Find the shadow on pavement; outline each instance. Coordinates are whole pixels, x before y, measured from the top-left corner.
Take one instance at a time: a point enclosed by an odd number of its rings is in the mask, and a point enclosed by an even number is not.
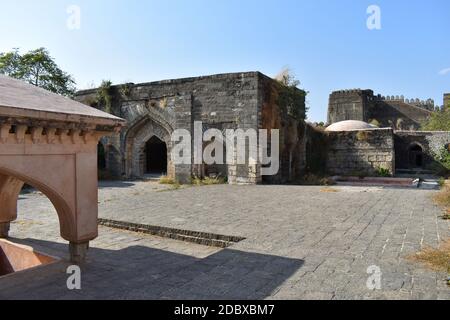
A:
[[[90,249],[87,263],[82,268],[82,291],[69,291],[66,286],[68,276],[65,272],[66,264],[60,265],[58,270],[41,271],[33,276],[33,271],[5,279],[0,280],[0,298],[5,299],[195,299],[263,299],[268,297],[303,265],[304,261],[300,260],[228,249],[222,250],[203,259],[142,246],[133,246],[120,250],[110,250],[95,248]],[[13,242],[32,246],[37,250],[62,257],[67,256],[67,245],[58,243],[31,239],[12,239]]]

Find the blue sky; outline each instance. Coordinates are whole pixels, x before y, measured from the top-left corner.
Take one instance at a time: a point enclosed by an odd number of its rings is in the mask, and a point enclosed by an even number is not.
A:
[[[55,0],[15,0],[2,3],[0,15],[0,51],[6,51],[18,46],[23,51],[43,47],[47,47],[60,66],[75,77],[79,88],[86,88],[93,82],[98,85],[102,79],[110,79],[115,83],[148,81],[219,73],[257,70],[274,77],[284,67],[290,67],[309,94],[307,99],[310,108],[309,119],[316,121],[325,120],[329,93],[333,90],[351,88],[370,88],[385,95],[403,95],[410,98],[432,98],[442,105],[442,92],[450,92],[450,1],[446,0],[285,0],[270,1],[260,0],[73,0],[69,1]],[[68,15],[65,9],[72,4],[81,7],[81,30],[69,30],[66,26]],[[366,26],[368,5],[378,5],[381,10],[381,30],[369,30]]]

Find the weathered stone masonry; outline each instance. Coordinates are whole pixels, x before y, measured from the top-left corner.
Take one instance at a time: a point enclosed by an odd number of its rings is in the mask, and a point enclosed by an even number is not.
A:
[[[446,93],[448,94],[444,94],[444,105],[445,107],[449,107],[450,109],[450,93]]]
[[[392,175],[395,171],[395,162],[393,133],[391,129],[374,129],[372,130],[363,130],[340,132],[327,132],[328,149],[327,166],[329,173],[339,175],[371,175],[376,174],[377,169],[387,169]]]
[[[127,84],[128,90],[125,96],[121,86],[111,87],[112,105],[112,113],[126,119],[129,125],[122,131],[119,138],[106,138],[102,140],[107,154],[106,161],[107,169],[116,176],[127,178],[141,178],[146,172],[145,162],[146,154],[145,146],[147,141],[154,136],[166,143],[168,155],[170,155],[172,146],[170,140],[171,133],[177,129],[185,129],[193,134],[194,121],[202,121],[204,131],[210,128],[218,129],[223,132],[227,129],[276,129],[289,125],[289,121],[270,121],[271,117],[287,119],[286,111],[276,106],[276,98],[270,97],[275,94],[279,84],[274,80],[258,72],[249,72],[217,75],[137,84]],[[262,181],[260,164],[252,165],[174,165],[168,156],[167,173],[181,182],[187,182],[193,175],[197,176],[220,175],[228,178],[230,183],[257,183]],[[78,92],[75,99],[91,106],[96,99],[96,89]],[[291,164],[284,163],[282,172],[288,176],[275,178],[279,180],[287,179],[292,175]],[[291,127],[299,124],[292,124],[291,118]],[[273,112],[267,113],[270,108]]]
[[[409,131],[395,131],[396,164],[397,169],[412,169],[417,168],[417,162],[414,156],[420,154],[422,163],[421,167],[425,169],[433,169],[433,165],[437,165],[436,160],[436,155],[439,155],[444,147],[450,145],[450,132],[431,132]]]
[[[328,119],[329,124],[347,120],[357,120],[367,122],[374,120],[378,121],[381,127],[390,127],[396,130],[418,130],[423,122],[429,117],[436,107],[433,100],[421,101],[417,99],[406,99],[402,96],[396,96],[386,97],[379,95],[374,95],[373,90],[352,89],[354,90],[346,90],[336,91],[330,94],[329,102]]]

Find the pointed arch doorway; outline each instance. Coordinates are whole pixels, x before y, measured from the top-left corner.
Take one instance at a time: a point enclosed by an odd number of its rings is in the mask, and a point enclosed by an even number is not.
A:
[[[167,156],[168,150],[166,143],[157,137],[153,136],[146,142],[145,149],[145,174],[150,175],[158,175],[162,176],[167,174],[168,158]]]

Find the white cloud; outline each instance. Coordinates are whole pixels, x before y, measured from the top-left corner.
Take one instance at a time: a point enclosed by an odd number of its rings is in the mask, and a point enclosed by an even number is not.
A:
[[[443,69],[440,71],[439,72],[440,75],[445,75],[450,74],[450,68],[445,68],[447,69]]]

